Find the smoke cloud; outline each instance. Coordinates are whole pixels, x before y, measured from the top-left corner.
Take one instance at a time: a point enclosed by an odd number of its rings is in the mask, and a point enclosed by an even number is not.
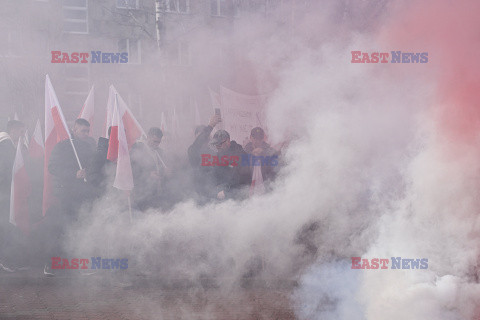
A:
[[[134,212],[133,222],[123,197],[114,192],[94,203],[92,210],[82,211],[80,221],[72,227],[65,251],[79,257],[128,258],[130,268],[119,276],[134,282],[142,275],[163,286],[185,286],[189,296],[185,301],[198,301],[204,292],[214,288],[219,296],[243,299],[239,290],[260,283],[271,290],[285,283],[292,288],[290,300],[298,319],[474,319],[478,311],[476,298],[480,292],[477,270],[480,227],[478,222],[480,157],[479,120],[479,60],[475,57],[480,45],[478,39],[480,4],[473,1],[422,0],[397,3],[390,1],[323,1],[319,4],[309,1],[293,10],[281,6],[274,14],[283,19],[265,19],[260,12],[238,21],[232,34],[221,36],[207,28],[193,27],[196,41],[191,44],[198,60],[189,84],[176,85],[148,70],[129,76],[140,81],[131,90],[149,91],[153,102],[143,111],[146,126],[159,124],[161,111],[167,111],[178,102],[161,95],[168,91],[178,95],[185,91],[196,92],[204,119],[211,113],[207,95],[208,85],[222,80],[247,94],[268,94],[267,118],[271,144],[289,140],[283,156],[286,164],[270,193],[240,202],[230,201],[200,206],[183,194],[174,194],[181,200],[167,210],[152,210],[146,213]],[[428,52],[428,64],[351,64],[351,50],[367,52]],[[351,257],[380,258],[428,258],[428,270],[351,270]],[[230,70],[210,44],[213,40],[227,50],[236,47],[237,70]],[[165,150],[180,157],[194,138],[186,128],[181,135],[181,143]],[[210,317],[214,310],[190,310],[187,302],[180,306],[182,318]],[[152,300],[141,313],[170,316]],[[189,129],[194,119],[180,108],[180,119]],[[189,181],[179,177],[179,185],[188,185]],[[98,76],[104,76],[109,70],[102,70]],[[108,86],[104,77],[101,85]]]

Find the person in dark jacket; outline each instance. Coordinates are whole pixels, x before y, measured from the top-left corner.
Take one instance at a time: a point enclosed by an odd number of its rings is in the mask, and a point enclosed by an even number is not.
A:
[[[4,271],[13,272],[15,263],[19,260],[14,257],[15,242],[15,227],[9,223],[10,205],[11,186],[13,166],[15,158],[16,149],[19,139],[25,135],[25,126],[22,122],[15,120],[10,120],[7,124],[6,132],[0,132],[0,271]]]
[[[200,203],[206,203],[209,198],[209,190],[211,189],[213,182],[213,167],[209,166],[202,166],[202,154],[216,155],[213,149],[209,147],[210,134],[214,128],[221,120],[220,115],[214,115],[207,126],[203,125],[198,126],[195,131],[195,140],[192,145],[188,149],[188,159],[193,171],[193,183],[194,189],[197,194]]]
[[[278,165],[278,160],[280,153],[276,149],[272,148],[269,144],[265,142],[265,134],[263,129],[259,127],[251,129],[250,141],[245,147],[245,152],[251,156],[247,158],[252,166],[261,165],[261,170],[264,182],[268,182],[274,180],[279,168]],[[259,159],[255,160],[255,156],[263,159]]]
[[[139,141],[134,144],[130,152],[131,161],[134,184],[133,196],[135,205],[139,210],[144,211],[150,208],[156,208],[160,206],[162,201],[162,190],[168,170],[165,161],[165,155],[162,149],[158,148],[162,140],[163,133],[159,127],[151,127],[148,132],[146,141]]]
[[[46,213],[47,222],[44,228],[48,228],[47,232],[52,235],[45,243],[45,263],[44,274],[49,277],[54,275],[50,267],[51,263],[51,257],[62,255],[62,244],[64,243],[67,229],[71,224],[78,220],[78,216],[82,205],[91,205],[96,194],[96,190],[88,180],[87,173],[87,167],[91,163],[94,152],[92,145],[89,141],[90,124],[87,120],[80,118],[75,121],[72,132],[72,143],[68,138],[56,144],[51,153],[48,165],[48,170],[52,176],[53,194],[58,200],[58,206],[52,206]],[[73,141],[82,168],[81,170],[72,146]]]
[[[110,139],[111,127],[109,127],[108,132],[109,138],[99,137],[96,151],[93,156],[92,161],[87,171],[87,176],[90,183],[97,188],[98,192],[98,197],[103,195],[112,187],[115,178],[116,170],[116,163],[112,162],[107,159],[109,143]]]
[[[89,136],[90,125],[87,120],[79,118],[75,122],[72,134],[72,140],[82,168],[81,170],[72,146],[72,142],[67,139],[58,143],[53,149],[49,159],[48,168],[53,177],[53,191],[55,196],[59,199],[61,207],[61,218],[76,220],[78,212],[82,204],[94,198],[95,193],[87,179],[86,167],[91,163],[94,151],[90,142],[88,142]]]
[[[231,199],[242,199],[246,197],[245,187],[248,187],[252,181],[252,172],[249,166],[241,166],[240,163],[229,163],[229,165],[217,165],[213,167],[215,188],[214,191],[214,195],[218,200]],[[229,159],[235,158],[240,159],[246,154],[241,145],[235,142],[230,140],[230,136],[228,132],[224,130],[218,130],[214,135],[212,139],[211,144],[215,146],[218,151],[217,154],[218,160],[225,156]]]

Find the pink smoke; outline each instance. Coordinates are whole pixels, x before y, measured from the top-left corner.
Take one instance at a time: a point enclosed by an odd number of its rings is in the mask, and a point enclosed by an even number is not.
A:
[[[398,50],[414,52],[429,52],[428,66],[422,66],[434,80],[436,85],[436,96],[432,109],[437,120],[442,134],[456,143],[471,143],[480,132],[480,82],[479,78],[480,70],[480,60],[477,56],[480,48],[480,20],[477,15],[480,10],[480,2],[468,0],[453,1],[443,0],[426,0],[422,1],[411,1],[394,8],[393,13],[382,32],[382,38],[392,50]]]

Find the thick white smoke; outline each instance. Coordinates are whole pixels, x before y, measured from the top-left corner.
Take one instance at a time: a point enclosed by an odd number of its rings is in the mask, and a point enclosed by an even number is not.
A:
[[[269,91],[268,118],[269,132],[274,143],[286,138],[292,140],[284,156],[287,163],[272,193],[242,202],[231,201],[199,207],[192,201],[181,202],[168,212],[150,212],[130,222],[124,205],[113,205],[109,197],[96,204],[73,231],[66,251],[79,256],[101,256],[129,259],[128,276],[141,273],[168,284],[187,281],[192,298],[205,287],[216,287],[223,295],[238,295],[236,288],[248,285],[251,278],[273,286],[281,280],[298,281],[298,286],[291,297],[299,319],[466,319],[474,313],[472,301],[479,288],[471,281],[476,275],[470,267],[476,264],[477,252],[475,245],[478,226],[471,214],[478,206],[470,173],[478,169],[476,151],[463,150],[461,157],[446,158],[442,151],[444,144],[435,133],[435,123],[427,119],[433,95],[429,66],[351,64],[350,50],[389,51],[397,48],[382,47],[368,31],[356,32],[357,24],[331,23],[335,6],[330,1],[319,16],[308,12],[296,29],[282,35],[273,25],[253,19],[245,26],[239,25],[235,40],[245,45],[245,53],[251,62],[262,67],[258,75],[263,91]],[[428,270],[351,270],[349,261],[352,256],[390,258],[394,256],[429,259]],[[183,318],[195,317],[192,310],[184,310]],[[151,302],[151,314],[163,313]]]

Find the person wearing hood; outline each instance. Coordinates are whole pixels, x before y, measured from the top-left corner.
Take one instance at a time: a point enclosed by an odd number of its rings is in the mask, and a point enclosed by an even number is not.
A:
[[[10,242],[12,241],[12,237],[14,226],[9,223],[11,186],[13,165],[14,164],[16,149],[19,139],[25,135],[25,126],[21,121],[15,120],[10,120],[7,124],[6,132],[0,132],[0,270],[12,272],[15,271],[11,264],[13,259],[9,248],[11,248]]]
[[[218,200],[231,199],[243,199],[247,197],[246,187],[250,185],[252,181],[252,172],[250,166],[241,166],[240,160],[246,153],[242,147],[236,141],[230,140],[230,136],[228,132],[224,130],[218,130],[214,135],[210,143],[217,149],[217,159],[221,159],[225,157],[230,160],[227,166],[222,164],[214,166],[214,174],[215,187],[213,196]],[[232,161],[232,159],[237,159],[237,161]]]

